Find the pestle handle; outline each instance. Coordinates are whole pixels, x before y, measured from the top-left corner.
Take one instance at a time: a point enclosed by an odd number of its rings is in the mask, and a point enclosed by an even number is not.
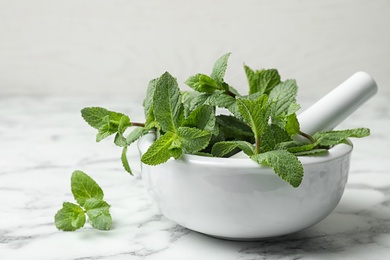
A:
[[[298,120],[300,124],[301,131],[310,135],[312,135],[319,131],[331,130],[344,120],[377,92],[377,85],[373,78],[366,72],[357,72],[310,107],[302,113],[298,115]]]

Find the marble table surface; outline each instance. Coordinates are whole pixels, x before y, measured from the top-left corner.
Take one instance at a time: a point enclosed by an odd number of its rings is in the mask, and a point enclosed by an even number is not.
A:
[[[112,110],[118,110],[131,115],[133,120],[142,120],[141,101],[115,97],[87,98],[55,97],[0,97],[0,259],[202,259],[244,260],[255,259],[390,259],[390,162],[389,158],[390,142],[389,134],[390,124],[390,114],[389,97],[377,95],[343,123],[340,128],[365,126],[371,129],[372,134],[369,138],[355,140],[350,173],[345,192],[338,206],[325,220],[306,230],[276,239],[253,242],[239,242],[216,239],[183,228],[161,215],[146,195],[140,178],[129,176],[122,168],[120,160],[121,149],[114,146],[111,139],[97,144],[94,139],[95,131],[84,123],[80,115],[80,109],[86,106],[103,106]],[[105,198],[111,205],[113,228],[109,231],[94,230],[89,225],[75,232],[64,232],[57,230],[54,224],[54,215],[64,201],[74,201],[70,189],[70,175],[76,169],[84,171],[97,181],[105,193]],[[140,170],[137,151],[134,145],[129,151],[129,160],[135,172]],[[307,105],[313,101],[308,99],[302,102]]]

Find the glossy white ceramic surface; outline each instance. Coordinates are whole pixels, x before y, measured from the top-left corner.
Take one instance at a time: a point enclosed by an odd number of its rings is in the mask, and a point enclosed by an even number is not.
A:
[[[292,233],[309,227],[325,218],[337,205],[343,193],[348,175],[352,145],[341,144],[331,149],[327,155],[311,157],[299,157],[304,167],[304,178],[299,188],[294,188],[279,178],[270,168],[260,166],[249,159],[221,158],[213,158],[190,155],[185,155],[177,160],[170,160],[166,163],[157,166],[141,165],[142,176],[146,190],[159,209],[166,217],[187,228],[209,235],[230,239],[247,240],[279,236]],[[154,135],[150,133],[137,142],[141,156],[154,141]]]

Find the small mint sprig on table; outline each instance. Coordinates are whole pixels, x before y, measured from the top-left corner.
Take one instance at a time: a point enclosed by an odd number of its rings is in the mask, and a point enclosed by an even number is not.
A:
[[[71,190],[74,197],[78,204],[76,204],[69,202],[64,202],[62,208],[55,214],[55,224],[58,229],[65,231],[74,231],[84,226],[87,218],[85,217],[87,216],[90,223],[94,228],[101,230],[109,230],[112,225],[112,219],[109,210],[110,206],[107,202],[103,200],[104,195],[102,190],[98,184],[90,177],[81,171],[74,171],[71,177]]]

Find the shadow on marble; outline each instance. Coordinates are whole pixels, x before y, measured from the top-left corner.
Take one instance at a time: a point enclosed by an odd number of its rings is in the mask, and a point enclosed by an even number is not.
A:
[[[329,253],[333,254],[348,251],[360,251],[368,245],[378,243],[377,238],[381,237],[389,232],[389,228],[390,220],[385,218],[388,209],[382,208],[365,209],[358,212],[351,212],[345,213],[343,209],[348,209],[348,204],[344,204],[339,207],[325,219],[321,222],[305,230],[292,234],[280,237],[255,241],[235,241],[216,238],[194,232],[190,232],[191,236],[196,240],[203,240],[199,243],[208,243],[213,244],[218,247],[227,249],[234,246],[238,249],[241,256],[240,260],[251,259],[255,256],[267,256],[271,259],[292,259],[288,257],[301,255],[323,256]]]

